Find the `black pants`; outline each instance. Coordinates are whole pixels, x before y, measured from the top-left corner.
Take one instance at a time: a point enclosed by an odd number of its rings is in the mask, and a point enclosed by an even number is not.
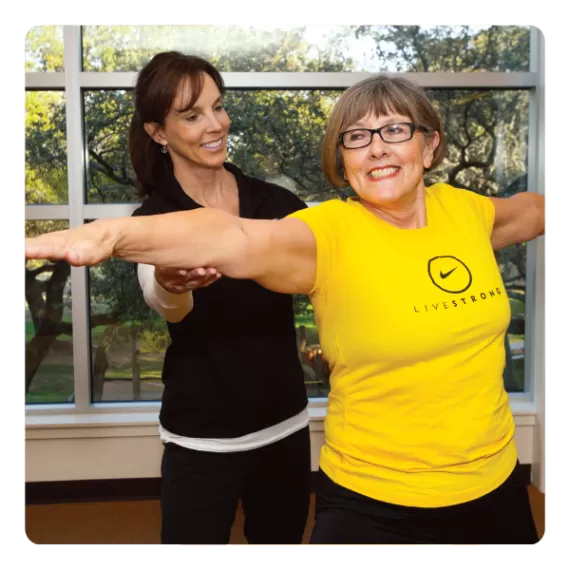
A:
[[[244,452],[221,453],[194,451],[169,443],[165,445],[162,463],[162,488],[161,499],[162,521],[161,539],[164,544],[225,544],[229,542],[231,528],[234,521],[238,499],[241,500],[245,517],[244,534],[249,543],[266,544],[290,544],[301,543],[308,514],[310,495],[310,449],[309,428],[306,427],[279,441],[261,448]]]
[[[447,507],[433,508],[408,507],[377,501],[336,484],[321,470],[318,474],[316,509],[316,520],[311,539],[311,544],[532,544],[539,542],[532,514],[527,490],[521,476],[518,462],[514,471],[501,486],[485,496],[469,502]]]

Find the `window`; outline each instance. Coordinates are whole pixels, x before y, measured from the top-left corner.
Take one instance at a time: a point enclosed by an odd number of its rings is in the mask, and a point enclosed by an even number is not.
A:
[[[109,401],[158,400],[162,394],[161,372],[164,355],[169,339],[165,321],[148,307],[144,301],[133,264],[116,259],[110,259],[99,265],[89,268],[89,286],[91,342],[93,348],[91,366],[91,389],[93,402]]]
[[[83,63],[85,71],[138,71],[156,52],[174,50],[193,54],[211,61],[221,72],[325,72],[336,71],[379,72],[383,71],[398,72],[529,71],[530,31],[528,27],[499,26],[306,26],[266,26],[262,27],[214,26],[85,26],[83,30]]]
[[[36,26],[27,33],[25,45],[25,68],[26,72],[58,72],[63,71],[63,26]]]
[[[74,382],[70,280],[70,265],[64,262],[27,261],[25,272],[25,298],[26,372],[25,376],[26,388],[26,404],[72,402],[74,398]],[[68,224],[62,221],[43,220],[26,222],[26,236],[32,237],[41,233],[66,229]]]
[[[30,234],[102,217],[129,215],[139,202],[127,151],[128,128],[132,112],[132,87],[137,72],[156,52],[171,49],[203,56],[223,71],[227,89],[225,105],[232,121],[228,158],[249,174],[287,187],[312,204],[334,197],[346,197],[351,191],[332,189],[320,172],[320,148],[328,114],[343,89],[370,73],[381,71],[409,73],[426,87],[443,120],[448,146],[445,162],[425,179],[429,185],[440,180],[490,196],[505,196],[537,187],[539,174],[529,149],[537,146],[536,101],[537,76],[530,67],[533,29],[523,27],[316,26],[296,27],[131,26],[33,27],[26,39],[26,231]],[[70,276],[70,268],[28,263],[26,270],[26,344],[31,347],[27,362],[27,403],[73,403],[79,409],[88,409],[93,403],[159,400],[162,392],[161,369],[168,336],[164,321],[145,306],[132,264],[113,260]],[[532,342],[534,331],[525,329],[528,312],[536,309],[527,305],[527,247],[519,244],[496,254],[511,303],[512,319],[507,338],[506,388],[512,393],[529,391],[525,343]],[[305,296],[294,296],[299,351],[309,397],[326,398],[329,388],[329,369],[321,354],[312,306]],[[64,41],[77,47],[75,59],[63,61]],[[79,74],[79,84],[66,89],[65,72]],[[86,361],[72,365],[75,346],[86,352]],[[70,283],[74,282],[74,315],[71,319]],[[49,284],[57,285],[56,296],[48,297]],[[86,384],[75,394],[74,381]],[[43,349],[31,354],[41,340]]]
[[[26,204],[53,204],[66,203],[68,198],[67,177],[67,156],[65,110],[65,100],[64,93],[60,91],[27,91],[26,96],[26,167],[25,171],[26,179]]]

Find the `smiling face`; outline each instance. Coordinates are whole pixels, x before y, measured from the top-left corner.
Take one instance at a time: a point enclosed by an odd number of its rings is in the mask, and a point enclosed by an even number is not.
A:
[[[227,154],[227,137],[230,124],[230,120],[223,106],[221,93],[213,80],[208,74],[204,73],[202,89],[198,98],[191,108],[187,108],[191,96],[189,80],[182,81],[177,89],[176,96],[162,126],[152,123],[145,123],[145,128],[150,136],[158,143],[167,147],[175,168],[182,163],[190,163],[195,166],[200,166],[208,168],[218,168],[222,166]]]
[[[378,134],[374,134],[371,142],[368,146],[356,149],[340,148],[345,179],[362,200],[376,207],[387,206],[391,208],[405,207],[414,201],[419,191],[424,189],[424,168],[429,168],[433,159],[434,151],[439,142],[439,136],[437,132],[427,138],[421,131],[416,131],[409,141],[394,143],[385,143]],[[398,122],[413,122],[409,116],[392,113],[385,115],[368,114],[349,126],[346,130],[361,128],[374,129]]]

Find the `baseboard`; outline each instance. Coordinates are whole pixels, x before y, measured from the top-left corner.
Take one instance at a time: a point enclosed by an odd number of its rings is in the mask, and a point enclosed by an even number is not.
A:
[[[159,499],[160,495],[161,478],[131,478],[127,479],[115,479],[43,482],[26,482],[26,504],[38,504],[76,502],[105,501]],[[531,464],[521,464],[521,471],[526,485],[530,484]],[[312,472],[312,487],[315,488],[316,472]]]
[[[161,478],[130,478],[126,479],[81,480],[69,481],[41,482],[26,483],[26,504],[103,501],[129,500],[158,499],[160,496]]]

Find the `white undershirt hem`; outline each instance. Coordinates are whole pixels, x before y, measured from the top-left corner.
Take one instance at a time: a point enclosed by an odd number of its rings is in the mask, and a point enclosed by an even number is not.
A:
[[[191,438],[173,434],[159,424],[159,433],[161,441],[165,443],[172,443],[193,450],[222,453],[252,450],[263,447],[285,438],[310,424],[309,419],[308,406],[302,412],[275,425],[237,438]]]

